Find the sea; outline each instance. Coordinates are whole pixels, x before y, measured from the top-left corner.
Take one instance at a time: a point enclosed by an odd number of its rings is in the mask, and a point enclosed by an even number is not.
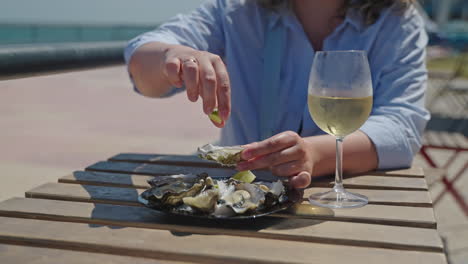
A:
[[[140,0],[136,1],[120,0],[79,0],[43,0],[39,1],[27,0],[1,0],[0,15],[0,45],[71,42],[109,41],[118,40],[128,40],[143,32],[156,28],[161,23],[180,13],[190,12],[201,4],[204,0]]]

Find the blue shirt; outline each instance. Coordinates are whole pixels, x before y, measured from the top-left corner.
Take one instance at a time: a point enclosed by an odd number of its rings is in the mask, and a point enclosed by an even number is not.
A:
[[[253,0],[212,0],[206,2],[191,13],[176,16],[155,30],[141,35],[130,41],[125,51],[125,58],[127,63],[135,50],[143,44],[155,41],[188,46],[220,55],[224,60],[230,76],[232,96],[232,114],[221,134],[220,145],[237,145],[258,141],[259,130],[258,103],[260,102],[263,65],[263,52],[266,29],[276,26],[284,27],[286,32],[286,41],[281,59],[279,99],[278,104],[271,106],[279,109],[274,133],[278,133],[288,130],[299,132],[302,137],[324,134],[311,119],[307,106],[308,79],[314,56],[314,51],[301,25],[291,11],[272,12],[261,7]],[[377,150],[380,169],[398,168],[410,166],[413,158],[420,148],[422,134],[430,114],[424,109],[424,96],[427,80],[427,71],[425,65],[425,49],[427,38],[422,19],[413,6],[401,15],[389,9],[385,10],[374,24],[366,27],[357,11],[349,10],[344,20],[323,42],[323,50],[367,50],[371,70],[374,95],[373,109],[370,117],[360,129],[371,139]],[[166,96],[171,95],[182,89],[173,89]]]

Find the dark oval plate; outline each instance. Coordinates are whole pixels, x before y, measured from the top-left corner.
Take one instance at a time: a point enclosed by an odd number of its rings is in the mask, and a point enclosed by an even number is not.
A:
[[[293,189],[287,189],[286,194],[289,199],[284,202],[273,206],[267,210],[260,211],[249,214],[244,214],[233,216],[218,216],[203,214],[192,214],[184,212],[176,211],[169,209],[155,207],[149,204],[148,200],[143,197],[146,197],[149,190],[145,191],[138,196],[138,201],[142,204],[149,208],[159,212],[165,213],[174,216],[178,216],[191,217],[205,219],[237,220],[246,219],[252,219],[268,215],[282,211],[289,208],[296,203],[302,201],[303,193],[301,190]],[[218,180],[221,178],[215,178]],[[264,182],[266,180],[261,180]]]

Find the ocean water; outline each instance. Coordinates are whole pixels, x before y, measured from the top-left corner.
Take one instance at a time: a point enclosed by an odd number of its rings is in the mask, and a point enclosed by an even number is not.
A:
[[[0,45],[11,44],[44,43],[94,41],[128,40],[142,32],[152,29],[162,22],[179,13],[189,12],[200,5],[204,0],[175,1],[163,0],[140,0],[136,1],[122,0],[79,0],[42,0],[38,1],[28,0],[0,0]]]
[[[136,1],[126,0],[27,0],[0,0],[0,23],[38,23],[42,24],[46,23],[53,24],[104,24],[109,25],[118,24],[122,25],[129,24],[150,24],[159,23],[179,13],[184,13],[194,9],[206,0],[138,0]]]
[[[12,25],[8,24],[0,24],[0,45],[22,44],[45,43],[78,42],[107,41],[122,40],[128,40],[143,32],[145,32],[156,28],[158,24],[145,26],[124,26],[120,25],[110,26],[74,25],[50,25],[16,24]]]

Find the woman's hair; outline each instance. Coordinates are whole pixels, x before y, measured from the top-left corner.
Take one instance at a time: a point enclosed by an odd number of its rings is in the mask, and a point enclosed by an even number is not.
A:
[[[356,10],[360,12],[366,25],[370,25],[374,23],[379,17],[382,10],[388,7],[395,5],[395,10],[399,11],[403,11],[417,0],[378,0],[380,1],[372,0],[360,0],[356,1],[350,0],[344,0],[343,13],[344,15],[347,10],[351,8]],[[257,0],[261,6],[266,8],[275,10],[283,8],[288,5],[289,0]]]

